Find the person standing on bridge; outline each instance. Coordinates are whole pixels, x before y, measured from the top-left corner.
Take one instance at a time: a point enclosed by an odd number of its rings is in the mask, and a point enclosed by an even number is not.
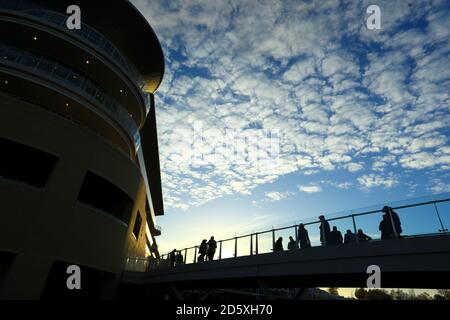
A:
[[[392,210],[392,208],[388,206],[384,206],[382,210],[384,214],[382,222],[380,224],[380,230],[382,233],[382,240],[383,238],[383,232],[384,234],[384,239],[395,238],[399,238],[401,235],[402,231],[400,218],[396,212]]]
[[[282,242],[283,240],[282,236],[281,238],[280,236],[277,241],[274,244],[274,252],[283,251],[284,251]]]
[[[208,242],[208,254],[207,254],[209,262],[210,261],[212,261],[214,257],[216,251],[217,245],[216,240],[215,242],[214,237],[211,237],[209,241]]]
[[[182,251],[178,251],[176,258],[176,265],[179,265],[184,264],[184,258],[181,252]]]
[[[298,228],[298,237],[299,247],[303,249],[306,248],[310,248],[311,246],[310,240],[309,238],[308,231],[305,229],[304,224],[300,224]]]
[[[347,244],[356,242],[356,236],[349,228],[346,232],[345,236],[344,237],[344,244]]]
[[[357,233],[358,241],[361,242],[365,242],[373,239],[362,232],[364,231],[362,229],[358,229]]]
[[[176,263],[176,256],[177,250],[175,249],[169,254],[170,266],[173,267],[174,267]]]
[[[199,248],[199,253],[198,262],[203,262],[205,261],[205,257],[207,253],[208,249],[208,246],[207,241],[208,240],[204,239],[201,244]]]
[[[328,222],[322,214],[320,217],[319,215],[319,219],[321,223],[319,228],[320,230],[320,239],[322,246],[326,246],[330,244],[331,244],[331,239],[330,234],[331,236],[330,226]]]
[[[289,238],[290,240],[288,244],[288,250],[291,250],[298,249],[298,246],[296,242],[291,235]]]
[[[337,245],[339,245],[343,243],[343,238],[341,233],[337,228],[335,225],[333,228],[333,231],[331,231],[330,238],[330,244]]]

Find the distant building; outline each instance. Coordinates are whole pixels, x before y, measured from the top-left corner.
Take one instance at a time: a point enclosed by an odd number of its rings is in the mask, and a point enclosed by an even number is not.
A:
[[[147,21],[129,1],[57,0],[0,0],[0,298],[20,298],[33,299],[51,297],[77,296],[97,298],[112,298],[126,257],[143,257],[147,254],[158,255],[154,237],[162,232],[156,225],[155,216],[164,215],[160,178],[159,157],[153,94],[161,83],[164,71],[164,60],[160,43]],[[68,290],[66,285],[68,265],[78,265],[81,269],[81,290]],[[81,30],[69,30],[66,23],[68,17],[67,8],[76,4],[81,10]]]

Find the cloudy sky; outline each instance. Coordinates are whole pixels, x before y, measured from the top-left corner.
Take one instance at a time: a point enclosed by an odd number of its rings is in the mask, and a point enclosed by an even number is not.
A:
[[[198,244],[202,238],[228,236],[339,211],[413,197],[450,192],[450,146],[449,141],[450,93],[450,3],[444,0],[414,1],[313,1],[199,0],[180,1],[132,0],[146,17],[161,41],[166,59],[166,73],[156,99],[163,187],[166,215],[157,221],[164,229],[159,241],[163,251]],[[381,30],[368,30],[366,9],[372,4],[378,5],[381,11]]]

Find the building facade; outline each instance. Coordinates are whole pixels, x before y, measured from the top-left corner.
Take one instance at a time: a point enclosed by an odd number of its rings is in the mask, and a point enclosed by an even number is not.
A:
[[[163,78],[164,60],[159,41],[147,21],[129,1],[53,0],[0,0],[0,299],[31,299],[63,297],[113,298],[127,257],[158,256],[155,236],[161,234],[154,217],[164,214],[161,186],[154,100],[153,95]],[[81,269],[81,290],[68,290],[66,282],[71,264]],[[66,9],[75,4],[81,11],[81,29],[68,29],[67,19],[71,16]]]

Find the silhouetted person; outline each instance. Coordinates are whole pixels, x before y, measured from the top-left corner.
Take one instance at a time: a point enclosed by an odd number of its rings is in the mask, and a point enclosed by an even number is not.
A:
[[[212,261],[214,257],[216,251],[217,245],[216,240],[215,242],[214,237],[211,237],[209,241],[208,240],[208,245],[207,256],[209,261]]]
[[[149,255],[147,258],[147,271],[155,269],[157,266],[157,261],[153,256]]]
[[[290,240],[288,244],[288,250],[298,249],[298,247],[297,243],[293,238],[291,235],[289,238]]]
[[[204,239],[199,247],[199,253],[198,262],[203,262],[207,253],[208,247],[207,241],[208,240]]]
[[[322,246],[326,246],[326,245],[330,244],[330,234],[331,234],[330,230],[330,226],[327,220],[326,221],[323,215],[319,216],[319,218],[321,222],[319,229],[320,229],[320,239]]]
[[[174,267],[176,262],[176,254],[177,250],[175,249],[169,254],[170,266],[173,267]]]
[[[360,228],[357,232],[358,241],[360,242],[364,242],[368,241],[373,239],[372,238],[363,233],[363,232]]]
[[[392,224],[389,220],[389,218],[387,214],[384,214],[382,218],[382,220],[379,225],[379,229],[381,232],[381,239],[384,240],[394,238],[393,227],[392,229]]]
[[[398,215],[395,211],[393,211],[391,207],[387,206],[383,206],[382,212],[386,215],[387,219],[383,218],[383,222],[382,220],[383,226],[380,222],[380,229],[383,234],[383,230],[381,230],[381,226],[385,231],[385,239],[391,238],[395,238],[395,232],[397,235],[397,237],[400,237],[402,232],[401,223],[400,219]]]
[[[181,252],[182,251],[178,251],[176,258],[176,263],[177,265],[184,264],[184,258]]]
[[[345,236],[344,237],[344,244],[346,244],[356,242],[356,235],[348,229],[346,232]]]
[[[274,252],[281,251],[285,250],[283,249],[282,240],[283,240],[282,237],[279,237],[277,241],[275,242],[274,247]]]
[[[308,232],[305,228],[303,224],[300,224],[298,228],[298,240],[300,248],[310,248],[311,246],[311,245],[309,237]]]
[[[333,231],[331,231],[330,238],[330,240],[331,244],[335,245],[342,244],[343,240],[342,234],[341,233],[337,228],[335,225],[333,228]]]

